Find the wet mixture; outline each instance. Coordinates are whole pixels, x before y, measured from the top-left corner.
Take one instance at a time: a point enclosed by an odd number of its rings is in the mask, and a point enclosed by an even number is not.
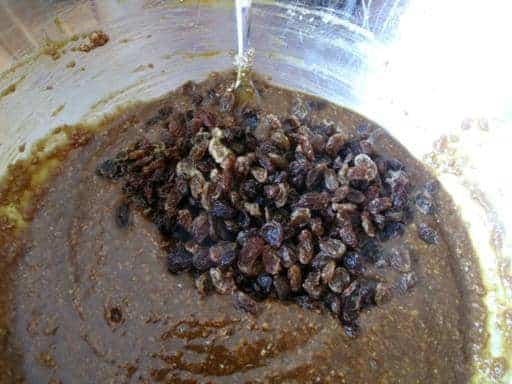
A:
[[[273,86],[254,74],[255,98],[233,91],[234,73],[213,74],[201,83],[189,82],[161,100],[126,111],[106,122],[96,134],[75,133],[73,144],[61,157],[57,174],[39,192],[24,230],[14,233],[12,224],[2,218],[2,253],[12,255],[0,267],[10,278],[3,282],[0,307],[2,382],[68,383],[466,383],[471,373],[468,348],[472,298],[465,290],[450,237],[466,238],[451,201],[437,182],[407,151],[381,128],[353,112],[311,96]]]

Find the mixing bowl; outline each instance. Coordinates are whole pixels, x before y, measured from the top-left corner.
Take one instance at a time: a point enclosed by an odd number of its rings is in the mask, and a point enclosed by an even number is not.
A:
[[[512,188],[506,160],[512,135],[509,125],[511,118],[512,82],[509,74],[512,58],[506,52],[506,38],[511,32],[507,18],[512,6],[499,0],[487,2],[430,0],[346,0],[342,1],[256,1],[252,11],[251,45],[256,51],[255,70],[280,85],[314,94],[363,114],[383,126],[436,174],[455,201],[465,222],[478,258],[485,291],[481,293],[486,306],[486,317],[473,325],[472,332],[486,336],[484,346],[476,345],[471,349],[475,383],[512,382],[510,367],[512,360],[512,237],[507,229],[512,228]],[[155,99],[189,79],[202,80],[209,72],[232,68],[236,40],[233,1],[126,0],[1,0],[0,8],[0,172],[4,172],[7,165],[27,154],[20,146],[28,148],[62,124],[90,124],[130,102]],[[109,45],[86,54],[69,49],[70,43],[83,33],[103,29],[110,37]]]

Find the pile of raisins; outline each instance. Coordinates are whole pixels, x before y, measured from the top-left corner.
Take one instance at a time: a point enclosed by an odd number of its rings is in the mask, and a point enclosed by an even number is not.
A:
[[[399,160],[376,155],[369,135],[364,132],[349,138],[343,128],[331,122],[309,127],[305,104],[294,107],[289,116],[277,116],[249,107],[237,107],[232,92],[200,94],[192,92],[189,86],[182,89],[190,93],[192,109],[181,111],[167,106],[146,123],[153,137],[140,140],[97,167],[99,176],[121,181],[126,200],[118,209],[116,218],[119,225],[128,225],[128,206],[137,208],[156,225],[169,244],[168,269],[171,273],[190,272],[198,290],[204,294],[213,291],[223,294],[234,294],[235,306],[253,314],[257,309],[257,301],[270,297],[285,301],[292,301],[311,309],[326,307],[340,319],[348,335],[357,334],[357,315],[363,307],[387,302],[393,287],[365,276],[365,267],[382,262],[381,243],[401,236],[412,217],[409,175]],[[400,284],[406,289],[415,284],[408,253],[398,252],[391,259],[405,273]],[[435,235],[424,229],[429,241],[435,242]],[[431,209],[423,197],[420,205],[426,210]]]

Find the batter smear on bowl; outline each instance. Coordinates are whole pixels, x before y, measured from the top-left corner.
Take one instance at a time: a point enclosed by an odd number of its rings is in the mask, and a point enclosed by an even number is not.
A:
[[[59,158],[63,162],[36,202],[25,230],[19,235],[20,255],[5,269],[13,277],[0,308],[6,319],[5,354],[12,377],[22,377],[28,382],[198,383],[365,382],[411,382],[425,383],[466,382],[471,372],[468,365],[471,313],[478,301],[464,288],[450,236],[465,239],[466,235],[449,198],[433,177],[381,128],[350,111],[311,96],[273,86],[253,75],[259,102],[240,99],[233,90],[235,74],[213,74],[201,83],[188,82],[161,100],[129,109],[108,121],[97,133],[83,136]],[[18,164],[18,173],[23,170],[28,162]],[[469,246],[464,254],[473,257]]]

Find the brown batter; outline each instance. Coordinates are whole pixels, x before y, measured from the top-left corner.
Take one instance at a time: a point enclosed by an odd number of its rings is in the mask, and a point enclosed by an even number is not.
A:
[[[118,228],[112,211],[122,197],[118,186],[95,175],[96,166],[142,135],[152,135],[145,122],[168,103],[182,110],[190,109],[190,98],[177,91],[160,101],[119,117],[86,144],[70,152],[59,173],[51,182],[23,236],[22,254],[13,266],[0,265],[2,271],[11,271],[12,282],[4,287],[0,303],[0,338],[4,345],[1,382],[14,382],[17,371],[30,383],[253,383],[257,382],[344,383],[464,383],[469,378],[468,350],[471,298],[458,277],[457,259],[444,235],[466,237],[462,225],[451,218],[448,229],[436,219],[418,212],[401,240],[410,248],[418,282],[410,292],[393,297],[390,303],[363,311],[360,317],[361,333],[355,340],[346,336],[339,321],[325,312],[320,313],[277,302],[262,302],[264,309],[256,317],[234,309],[231,297],[213,294],[204,299],[196,290],[189,275],[170,275],[166,270],[166,256],[158,230],[137,211],[129,228]],[[421,186],[433,179],[398,143],[359,115],[300,93],[302,100],[311,101],[313,121],[331,120],[344,127],[350,134],[363,123],[371,125],[379,152],[399,158],[407,166],[414,185]],[[261,109],[277,115],[287,114],[298,94],[257,80]],[[440,245],[429,245],[417,239],[417,225],[426,222],[437,228],[442,235]],[[437,201],[438,219],[454,213],[450,199],[441,190]],[[213,76],[197,86],[204,95],[218,83],[232,80],[232,73],[224,76]],[[1,239],[4,253],[14,255],[12,237]],[[377,271],[385,279],[396,279],[398,273]]]

